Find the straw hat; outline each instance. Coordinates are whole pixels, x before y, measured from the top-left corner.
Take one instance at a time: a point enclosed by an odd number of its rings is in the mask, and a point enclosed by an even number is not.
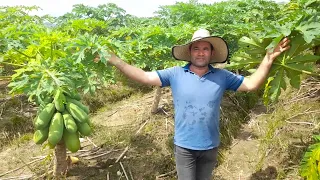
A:
[[[229,54],[229,52],[227,44],[223,38],[215,36],[210,36],[210,34],[208,30],[203,29],[199,29],[194,33],[192,38],[190,42],[186,44],[182,45],[177,45],[172,48],[172,53],[173,57],[177,60],[190,61],[191,59],[190,52],[189,48],[191,44],[197,41],[205,41],[211,43],[214,48],[215,52],[210,61],[210,63],[223,63],[227,61]]]

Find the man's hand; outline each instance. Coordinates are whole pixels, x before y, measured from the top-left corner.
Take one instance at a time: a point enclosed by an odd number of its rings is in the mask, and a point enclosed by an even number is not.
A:
[[[100,61],[100,55],[98,53],[93,60],[96,64],[97,63]]]
[[[283,52],[289,49],[290,47],[289,45],[290,41],[287,37],[283,39],[282,39],[274,49],[273,52],[271,52],[267,51],[267,55],[273,60],[277,57]]]
[[[116,63],[120,60],[113,52],[109,52],[110,56],[110,58],[106,61],[113,65],[118,64]],[[98,63],[100,60],[100,56],[98,53],[95,58],[92,60],[96,63]]]
[[[269,50],[268,50],[262,62],[256,71],[256,72],[252,74],[249,78],[245,77],[242,83],[238,89],[236,90],[239,91],[250,91],[257,90],[262,84],[267,77],[268,74],[273,62],[275,59],[277,57],[283,52],[289,49],[290,48],[289,44],[290,40],[287,38],[283,38],[279,43],[274,49],[271,53]]]

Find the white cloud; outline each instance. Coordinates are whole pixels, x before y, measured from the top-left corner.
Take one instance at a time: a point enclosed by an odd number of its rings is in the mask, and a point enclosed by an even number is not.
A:
[[[53,16],[59,16],[71,11],[74,4],[83,4],[96,7],[100,4],[114,3],[125,10],[129,14],[141,17],[148,17],[152,16],[154,11],[158,10],[158,7],[162,5],[170,5],[175,4],[176,0],[10,0],[6,1],[1,1],[0,6],[11,6],[20,5],[31,6],[35,5],[41,7],[39,8],[43,9],[33,13],[39,15],[49,14]],[[217,2],[222,0],[198,0],[198,2],[203,3],[212,3]],[[177,0],[180,2],[187,2],[190,0]],[[290,0],[274,0],[277,1],[284,1],[288,2]]]

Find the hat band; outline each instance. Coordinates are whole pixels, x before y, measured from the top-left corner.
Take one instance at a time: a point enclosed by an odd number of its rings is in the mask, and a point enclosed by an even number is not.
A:
[[[206,38],[208,37],[196,37],[194,38],[190,41],[195,41],[201,39]]]

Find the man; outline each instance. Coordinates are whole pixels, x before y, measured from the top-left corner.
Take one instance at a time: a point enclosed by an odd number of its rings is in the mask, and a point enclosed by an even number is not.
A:
[[[112,54],[109,62],[130,78],[138,82],[150,85],[165,87],[166,86],[171,86],[173,97],[175,112],[175,134],[174,138],[175,150],[174,148],[178,178],[181,180],[207,180],[212,179],[212,172],[216,163],[219,143],[219,108],[222,97],[225,90],[241,91],[250,91],[258,89],[266,78],[274,59],[289,48],[289,40],[286,38],[279,43],[272,52],[268,52],[257,70],[251,77],[244,77],[233,73],[226,70],[213,68],[210,63],[221,63],[226,61],[228,57],[228,50],[226,42],[222,38],[210,36],[209,30],[201,29],[194,33],[193,37],[190,43],[179,46],[174,46],[172,50],[173,57],[178,60],[190,61],[185,67],[174,67],[153,72],[147,72],[126,63]]]

